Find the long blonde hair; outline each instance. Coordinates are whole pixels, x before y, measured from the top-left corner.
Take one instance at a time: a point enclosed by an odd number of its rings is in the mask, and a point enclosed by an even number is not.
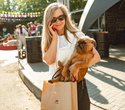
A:
[[[77,35],[76,37],[75,33],[81,31],[77,29],[73,24],[71,20],[71,17],[68,10],[66,6],[58,3],[53,3],[49,5],[48,5],[44,12],[43,25],[42,41],[42,51],[45,52],[47,51],[50,45],[52,40],[52,36],[49,30],[48,26],[50,22],[51,22],[53,18],[53,14],[55,11],[56,10],[60,8],[62,10],[63,14],[65,14],[66,17],[65,20],[66,21],[64,31],[65,37],[69,43],[70,41],[68,39],[67,31],[65,30],[67,30],[73,34],[74,34],[74,35],[77,39]]]

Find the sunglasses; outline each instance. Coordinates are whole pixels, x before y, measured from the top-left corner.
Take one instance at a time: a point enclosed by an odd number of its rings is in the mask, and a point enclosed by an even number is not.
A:
[[[55,23],[57,20],[57,18],[60,22],[61,21],[65,19],[65,15],[63,15],[65,14],[61,15],[57,17],[53,17],[52,21],[50,22]]]

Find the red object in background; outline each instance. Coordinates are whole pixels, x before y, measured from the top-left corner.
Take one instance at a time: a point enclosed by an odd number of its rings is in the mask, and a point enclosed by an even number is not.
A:
[[[17,50],[17,46],[0,46],[0,50]]]
[[[54,26],[53,25],[52,28],[54,32],[55,30]],[[53,23],[50,23],[50,27],[52,24]]]
[[[11,36],[8,40],[12,40]]]

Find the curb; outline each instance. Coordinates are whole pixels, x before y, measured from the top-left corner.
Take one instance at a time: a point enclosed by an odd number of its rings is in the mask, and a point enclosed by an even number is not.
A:
[[[30,75],[29,76],[23,68],[22,70],[19,66],[18,74],[19,72],[19,75],[24,83],[28,88],[36,97],[37,99],[41,101],[41,97],[42,91],[41,89],[37,87],[37,82],[35,81],[34,80]]]

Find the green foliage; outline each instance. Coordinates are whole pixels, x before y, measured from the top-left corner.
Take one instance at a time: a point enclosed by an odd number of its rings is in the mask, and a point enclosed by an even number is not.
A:
[[[79,9],[83,9],[85,6],[88,0],[70,0],[70,11],[74,11]]]
[[[20,12],[22,13],[23,11],[24,13],[31,12],[44,12],[45,8],[51,3],[58,1],[56,0],[0,0],[0,11]],[[87,0],[69,0],[70,2],[70,11],[72,11],[84,8],[87,2]]]
[[[34,12],[44,12],[44,11],[48,4],[49,5],[51,3],[56,2],[56,0],[50,0],[48,3],[47,0],[8,0],[4,1],[6,0],[1,0],[0,7],[0,11],[16,12],[22,12],[20,13],[25,12],[23,13],[31,12],[29,13]]]

